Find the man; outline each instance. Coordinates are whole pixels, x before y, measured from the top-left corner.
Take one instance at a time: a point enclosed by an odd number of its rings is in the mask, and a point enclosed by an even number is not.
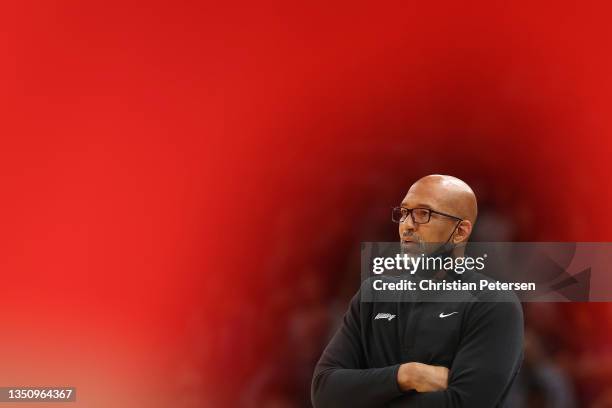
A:
[[[341,326],[326,348],[315,369],[312,385],[312,401],[315,408],[332,407],[456,407],[483,408],[502,407],[522,361],[523,317],[521,305],[513,294],[492,291],[478,294],[478,302],[361,302],[359,292],[353,298]],[[419,180],[412,185],[397,211],[400,215],[399,231],[402,248],[409,251],[426,243],[441,243],[437,248],[453,257],[462,256],[477,216],[477,201],[472,189],[462,181],[452,176],[430,175]],[[467,272],[460,278],[465,281],[470,276]],[[379,314],[390,318],[376,319]]]

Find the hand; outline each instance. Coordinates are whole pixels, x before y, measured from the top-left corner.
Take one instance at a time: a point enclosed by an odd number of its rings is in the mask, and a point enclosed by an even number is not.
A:
[[[444,390],[448,387],[448,381],[449,369],[442,366],[436,366],[413,362],[402,364],[399,369],[397,377],[397,381],[399,386],[402,391],[416,390],[418,392],[428,392]]]

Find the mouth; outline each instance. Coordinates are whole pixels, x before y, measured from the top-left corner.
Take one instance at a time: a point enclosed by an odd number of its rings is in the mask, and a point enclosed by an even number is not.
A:
[[[408,247],[413,248],[419,246],[419,244],[417,241],[410,239],[402,239],[401,241],[401,245],[404,247]]]
[[[401,237],[401,243],[410,244],[411,244],[419,243],[419,240],[410,236],[405,236]]]
[[[421,249],[422,243],[418,238],[419,237],[411,236],[403,236],[405,237],[401,237],[400,244],[400,245],[404,250],[413,251],[417,251]]]

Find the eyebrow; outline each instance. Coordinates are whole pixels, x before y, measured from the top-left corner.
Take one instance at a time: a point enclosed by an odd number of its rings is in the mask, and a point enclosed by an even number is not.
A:
[[[423,203],[419,204],[412,208],[422,208],[433,209],[433,207],[427,204],[421,204]],[[409,208],[408,207],[406,204],[407,203],[402,202],[401,205],[401,207]]]

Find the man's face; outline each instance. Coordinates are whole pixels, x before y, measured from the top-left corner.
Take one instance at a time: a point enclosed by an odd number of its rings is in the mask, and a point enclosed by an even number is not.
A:
[[[429,222],[422,224],[415,224],[409,215],[404,221],[399,224],[399,232],[402,248],[410,252],[420,252],[424,250],[424,244],[444,244],[449,238],[456,226],[458,221],[454,219],[441,215],[432,212]],[[427,188],[429,186],[417,183],[411,187],[407,194],[401,203],[401,207],[410,209],[417,208],[426,208],[442,212],[451,215],[455,215],[453,208],[449,208],[439,194],[435,194],[435,189]],[[426,252],[430,252],[439,245],[432,245]]]

